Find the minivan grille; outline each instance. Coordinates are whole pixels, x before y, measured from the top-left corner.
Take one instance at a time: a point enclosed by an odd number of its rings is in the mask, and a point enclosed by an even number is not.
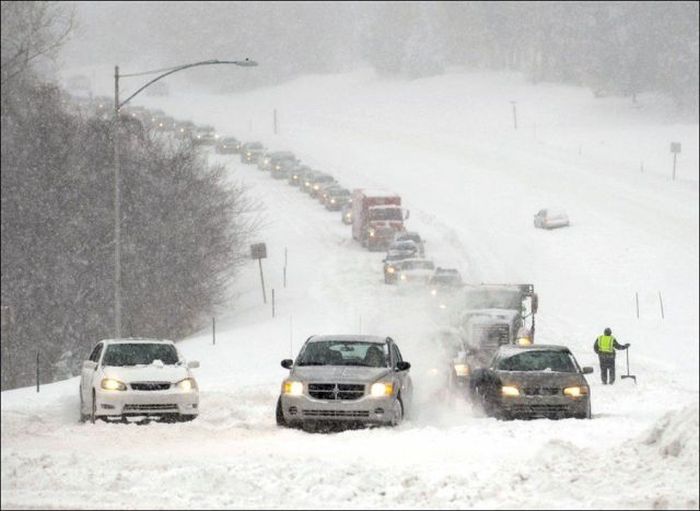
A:
[[[171,383],[167,382],[139,382],[135,383],[130,383],[132,390],[149,391],[158,391],[170,389]]]
[[[308,417],[362,417],[366,418],[369,417],[369,411],[363,410],[303,410],[303,416]]]
[[[356,400],[364,396],[365,386],[362,384],[346,384],[310,383],[308,386],[310,396],[317,399],[330,400]]]

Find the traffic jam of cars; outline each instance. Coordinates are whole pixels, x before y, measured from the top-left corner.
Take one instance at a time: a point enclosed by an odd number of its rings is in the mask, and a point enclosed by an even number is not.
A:
[[[119,113],[138,119],[145,128],[170,132],[177,138],[189,138],[194,145],[212,146],[218,155],[238,155],[243,164],[252,165],[315,199],[327,210],[340,215],[341,223],[351,226],[351,237],[370,252],[385,252],[382,262],[384,284],[422,295],[444,324],[428,340],[442,359],[436,372],[447,394],[468,400],[486,415],[502,419],[527,418],[591,418],[590,388],[584,375],[592,373],[592,367],[581,367],[567,346],[535,344],[535,320],[539,300],[532,283],[466,284],[458,269],[439,266],[425,254],[426,240],[417,232],[405,228],[411,212],[403,207],[400,195],[389,191],[365,188],[347,189],[331,175],[305,165],[289,150],[270,150],[258,141],[243,142],[232,136],[220,136],[212,126],[198,126],[190,121],[178,121],[158,110],[132,107]],[[350,427],[400,424],[411,410],[413,391],[409,362],[403,359],[398,343],[390,337],[359,335],[313,335],[306,340],[295,359],[282,359],[281,366],[290,372],[282,381],[275,412],[277,426],[315,431],[319,425]],[[172,341],[153,339],[120,339],[99,341],[84,364],[80,385],[81,420],[125,420],[132,418],[184,421],[196,418],[199,412],[198,386],[191,369],[199,367],[199,362],[184,360]],[[548,229],[570,225],[567,215],[560,211],[542,209],[534,218],[534,227]],[[96,98],[90,107],[99,113],[109,111],[104,98]]]

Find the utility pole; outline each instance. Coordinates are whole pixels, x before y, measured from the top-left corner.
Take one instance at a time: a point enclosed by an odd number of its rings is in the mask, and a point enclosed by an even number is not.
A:
[[[511,100],[513,115],[514,129],[517,130],[517,120],[516,101]]]

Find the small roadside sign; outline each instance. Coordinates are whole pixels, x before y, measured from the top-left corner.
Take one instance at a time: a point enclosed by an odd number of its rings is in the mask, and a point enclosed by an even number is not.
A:
[[[264,243],[251,244],[251,258],[255,259],[259,259],[266,258],[266,244]]]

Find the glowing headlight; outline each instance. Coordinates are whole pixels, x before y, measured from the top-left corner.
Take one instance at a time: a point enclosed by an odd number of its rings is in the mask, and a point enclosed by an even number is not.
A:
[[[407,278],[405,274],[401,274],[400,277],[401,280],[406,280]]]
[[[520,395],[519,389],[517,387],[511,386],[503,386],[501,390],[502,397],[503,396],[512,397],[516,397]]]
[[[101,382],[101,388],[105,390],[116,391],[126,391],[126,385],[122,382],[114,379],[108,378],[104,378]]]
[[[276,170],[280,170],[281,168],[278,164],[275,168]]]
[[[387,273],[391,274],[395,273],[395,268],[391,266],[387,268]]]
[[[384,383],[380,382],[378,383],[374,383],[371,387],[371,396],[376,397],[381,397],[388,396],[392,395],[393,391],[393,383]]]
[[[332,199],[330,200],[331,204],[335,204],[336,200],[335,202],[335,199]]]
[[[588,389],[584,386],[574,386],[568,387],[563,390],[564,395],[569,397],[576,398],[581,397],[588,394]]]
[[[370,237],[374,237],[376,232],[374,229],[369,229],[369,235]]]
[[[302,395],[303,391],[303,384],[298,381],[285,381],[283,384],[283,393],[287,395],[294,396],[298,396]]]
[[[532,344],[532,342],[530,338],[526,337],[522,337],[517,339],[517,344],[521,346],[527,346]]]
[[[469,375],[469,366],[466,364],[455,364],[454,367],[456,375],[459,376],[464,377]]]
[[[436,289],[432,289],[431,291],[431,295],[434,296],[438,295],[437,294],[437,290]]]
[[[197,386],[196,381],[192,378],[186,378],[177,383],[177,387],[179,390],[188,391],[197,390]]]
[[[314,190],[317,190],[315,191],[319,190],[320,186],[317,184],[313,186]]]

